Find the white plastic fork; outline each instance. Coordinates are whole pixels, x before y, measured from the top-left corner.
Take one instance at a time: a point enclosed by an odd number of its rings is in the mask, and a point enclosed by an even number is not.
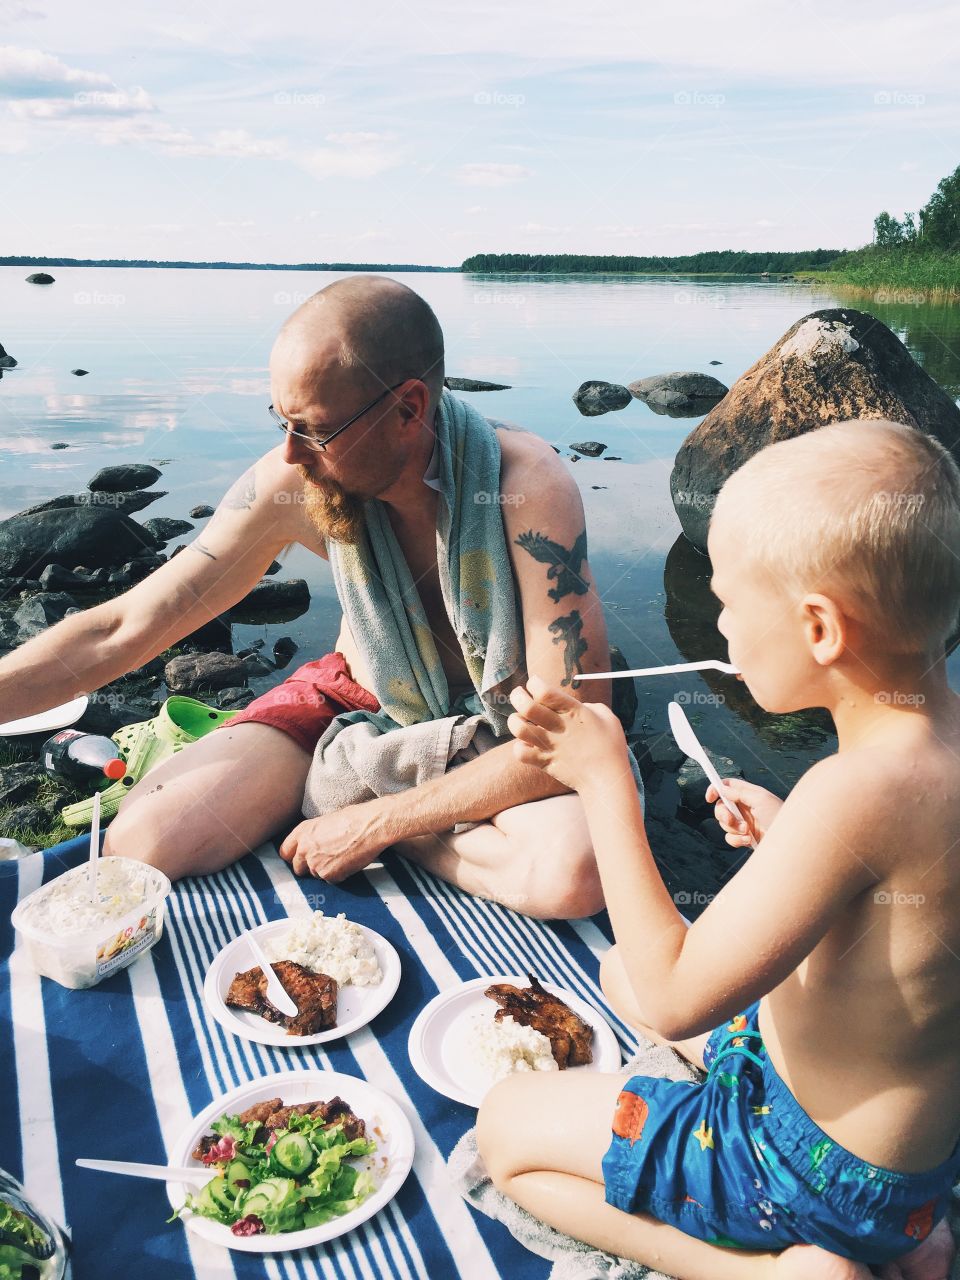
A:
[[[738,675],[740,670],[730,663],[719,660],[706,660],[702,661],[602,673],[579,674],[574,676],[575,683],[588,680],[612,679],[628,677],[638,677],[668,675],[704,670],[714,670],[727,674]]]
[[[281,984],[255,936],[252,932],[248,932],[247,941],[252,952],[256,963],[266,977],[266,996],[279,1012],[290,1017],[296,1017],[299,1011],[296,1005]]]
[[[79,1158],[75,1162],[78,1167],[96,1171],[168,1182],[187,1182],[199,1184],[209,1181],[216,1171],[212,1169],[192,1167],[175,1167],[135,1162]]]

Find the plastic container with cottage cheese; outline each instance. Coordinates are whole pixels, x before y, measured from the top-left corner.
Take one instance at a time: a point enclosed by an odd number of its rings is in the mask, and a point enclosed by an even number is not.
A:
[[[89,867],[87,862],[70,870],[31,893],[15,909],[10,919],[26,945],[28,957],[36,971],[73,990],[89,987],[128,965],[152,947],[162,936],[166,898],[172,886],[165,874],[150,865],[124,858],[108,856],[99,859],[97,877],[98,901],[91,900]]]

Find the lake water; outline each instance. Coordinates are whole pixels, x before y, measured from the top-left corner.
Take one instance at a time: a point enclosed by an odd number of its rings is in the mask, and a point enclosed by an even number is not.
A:
[[[432,304],[446,333],[448,374],[510,383],[510,390],[467,396],[486,413],[522,424],[559,446],[586,439],[601,440],[627,464],[582,461],[575,469],[586,501],[592,565],[608,612],[610,635],[636,666],[725,654],[706,594],[706,562],[680,543],[667,487],[674,453],[698,420],[660,417],[636,400],[621,412],[586,420],[572,404],[571,393],[591,377],[622,383],[669,370],[702,370],[730,385],[802,315],[843,302],[872,312],[892,328],[926,369],[955,397],[960,396],[960,309],[903,300],[853,302],[825,289],[790,283],[627,277],[488,277],[419,273],[400,276]],[[334,273],[55,268],[53,287],[28,286],[25,267],[0,267],[0,341],[21,364],[0,381],[0,518],[55,494],[81,491],[99,466],[130,460],[162,463],[164,497],[135,518],[186,517],[191,506],[218,501],[235,477],[279,439],[268,418],[268,352],[281,322],[305,297],[337,277]],[[681,687],[706,744],[733,757],[750,777],[783,792],[833,741],[816,716],[768,717],[728,680],[693,678]],[[301,646],[296,662],[322,655],[334,642],[338,619],[328,569],[318,558],[296,547],[285,561],[284,576],[305,576],[314,597],[309,613],[282,624],[235,627],[235,646],[288,634]],[[641,681],[638,726],[654,736],[664,731],[666,702],[681,686],[662,679]],[[960,679],[960,657],[953,655],[950,673]],[[82,379],[70,373],[77,366],[91,371]],[[251,682],[259,691],[277,677]]]

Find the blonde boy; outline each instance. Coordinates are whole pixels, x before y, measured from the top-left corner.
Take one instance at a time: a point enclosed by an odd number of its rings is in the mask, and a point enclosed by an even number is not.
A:
[[[717,805],[729,844],[759,847],[689,930],[655,869],[618,722],[604,706],[581,703],[536,681],[513,693],[516,754],[581,793],[617,944],[604,960],[600,978],[612,1005],[647,1037],[668,1042],[709,1075],[702,1085],[592,1074],[510,1077],[491,1092],[479,1113],[479,1141],[495,1184],[534,1214],[582,1240],[688,1280],[758,1280],[766,1276],[815,1280],[861,1280],[875,1264],[886,1278],[945,1280],[954,1248],[944,1218],[960,1157],[960,701],[947,685],[944,644],[960,616],[960,474],[946,450],[926,435],[899,424],[873,421],[839,423],[767,447],[730,478],[719,495],[709,534],[714,590],[723,605],[718,627],[756,702],[775,714],[826,706],[835,720],[839,751],[808,770],[784,803],[757,786],[727,783],[751,829],[736,829]]]

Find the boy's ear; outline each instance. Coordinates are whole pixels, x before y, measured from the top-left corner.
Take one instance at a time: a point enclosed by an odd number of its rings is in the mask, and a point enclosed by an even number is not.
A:
[[[811,654],[819,665],[830,666],[842,655],[848,646],[849,621],[835,599],[819,593],[811,593],[804,598],[802,605],[804,629]]]

